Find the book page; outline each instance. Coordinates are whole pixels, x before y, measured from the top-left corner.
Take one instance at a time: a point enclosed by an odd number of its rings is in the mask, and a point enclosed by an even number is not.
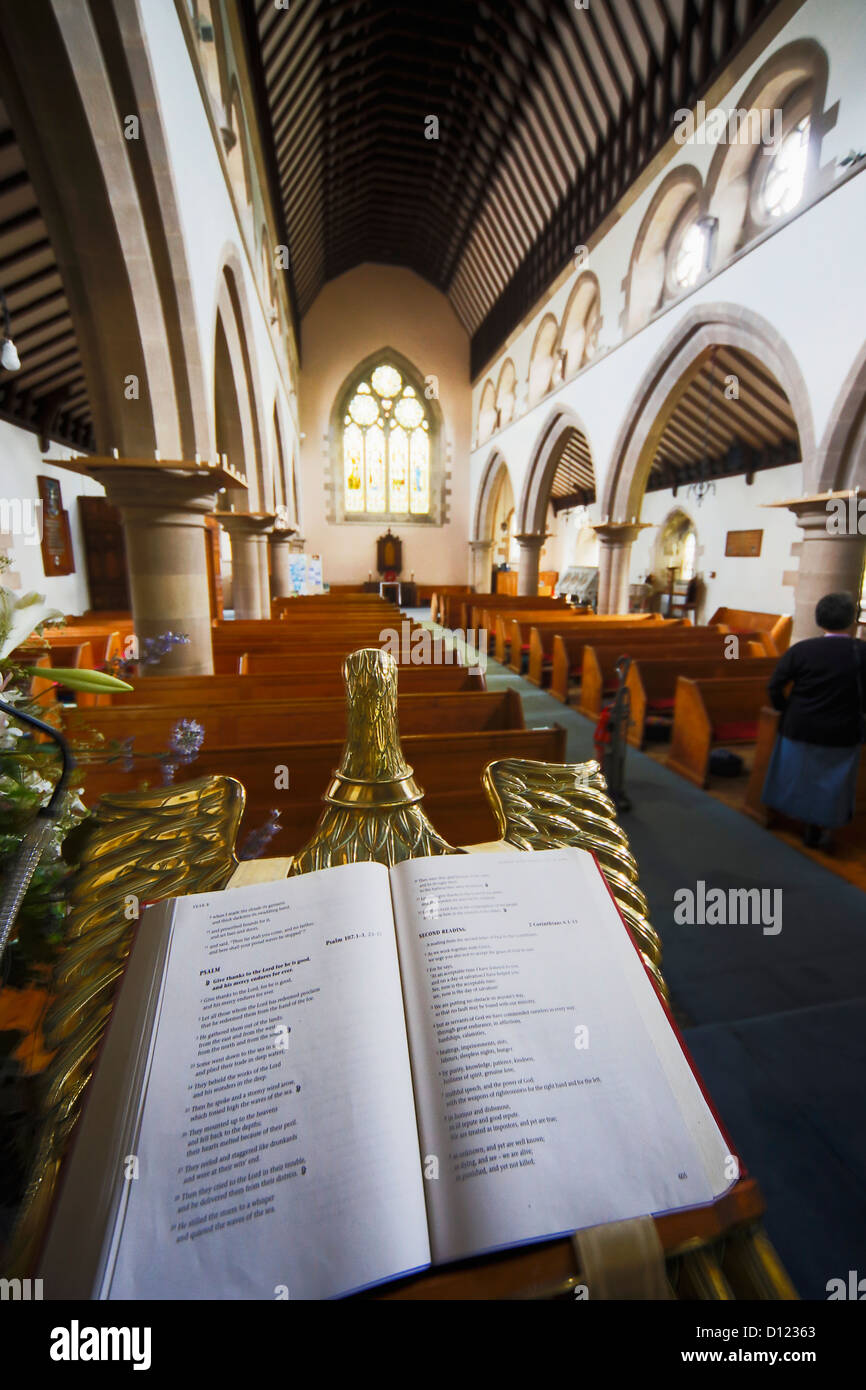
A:
[[[583,1227],[708,1202],[730,1184],[724,1175],[725,1144],[592,856],[577,849],[529,853],[512,851],[480,859],[453,857],[408,861],[391,872],[434,1263],[440,1263],[518,1243],[572,1232]]]
[[[140,1126],[102,1296],[115,1299],[322,1298],[348,1292],[430,1263],[414,1106],[387,869],[375,864],[357,864],[227,892],[191,896],[176,900],[164,986],[147,1072]]]

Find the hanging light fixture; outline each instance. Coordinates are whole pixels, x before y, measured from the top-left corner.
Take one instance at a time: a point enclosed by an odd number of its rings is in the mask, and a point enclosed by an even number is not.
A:
[[[0,347],[0,366],[7,371],[14,372],[19,370],[21,365],[18,353],[11,336],[11,322],[5,293],[0,289],[0,309],[3,319],[3,338]]]
[[[708,495],[715,494],[716,489],[715,482],[708,477],[710,463],[709,444],[709,427],[712,403],[715,370],[716,348],[714,345],[710,354],[710,370],[703,435],[701,460],[699,466],[699,480],[689,485],[685,496],[693,498],[699,507]]]

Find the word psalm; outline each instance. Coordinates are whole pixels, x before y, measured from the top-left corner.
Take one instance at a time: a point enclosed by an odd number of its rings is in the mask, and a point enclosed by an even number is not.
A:
[[[149,1370],[151,1363],[151,1329],[147,1327],[80,1327],[78,1320],[72,1320],[69,1327],[55,1327],[51,1333],[50,1358],[56,1361],[132,1361],[134,1370]]]
[[[698,925],[762,925],[764,935],[776,935],[782,930],[782,889],[735,889],[707,888],[704,880],[698,880],[695,891],[688,888],[677,889],[674,894],[674,921],[679,924]]]

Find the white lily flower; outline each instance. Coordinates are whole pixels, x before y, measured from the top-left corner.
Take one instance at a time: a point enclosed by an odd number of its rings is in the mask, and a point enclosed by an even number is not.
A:
[[[46,621],[64,618],[64,613],[48,606],[44,596],[32,591],[19,597],[4,587],[0,586],[0,659],[7,656],[32,634],[35,628]]]

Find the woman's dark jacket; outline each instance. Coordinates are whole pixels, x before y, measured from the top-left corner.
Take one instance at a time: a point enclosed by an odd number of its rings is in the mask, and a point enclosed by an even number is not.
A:
[[[768,684],[769,695],[774,707],[783,712],[780,731],[788,739],[831,747],[851,747],[861,742],[862,730],[857,674],[859,665],[860,690],[866,694],[866,643],[841,635],[811,637],[796,643],[782,656]],[[793,686],[786,700],[783,688],[792,680]]]

